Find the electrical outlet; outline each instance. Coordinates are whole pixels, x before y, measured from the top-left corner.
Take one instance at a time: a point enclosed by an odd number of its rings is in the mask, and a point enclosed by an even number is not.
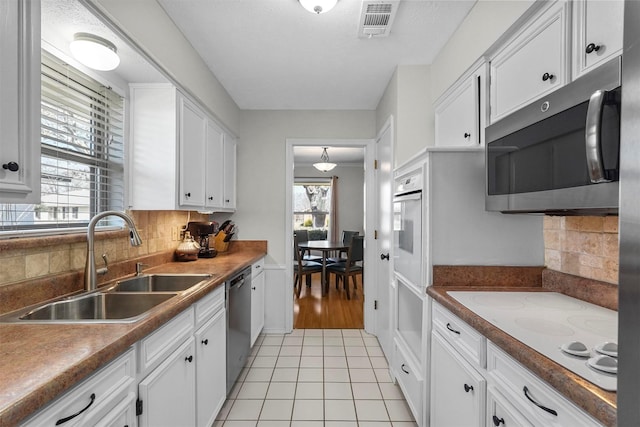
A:
[[[178,232],[178,228],[174,227],[172,227],[171,230],[171,240],[173,241],[177,241],[179,233]]]
[[[183,240],[185,234],[186,228],[182,226],[177,226],[178,240]]]

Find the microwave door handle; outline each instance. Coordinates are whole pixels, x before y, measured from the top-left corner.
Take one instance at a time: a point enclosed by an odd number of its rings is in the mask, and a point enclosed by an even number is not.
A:
[[[586,155],[589,177],[592,183],[602,183],[612,181],[605,178],[604,168],[602,160],[601,139],[601,130],[602,114],[605,102],[606,95],[606,91],[598,90],[591,95],[588,106],[586,118],[585,138],[586,150]]]

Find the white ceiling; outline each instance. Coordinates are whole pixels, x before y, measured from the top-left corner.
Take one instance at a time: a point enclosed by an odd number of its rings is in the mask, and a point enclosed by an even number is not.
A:
[[[339,0],[335,8],[327,13],[316,15],[304,10],[296,0],[158,0],[241,109],[375,109],[397,65],[429,64],[464,18],[476,0],[402,0],[389,37],[366,39],[357,36],[362,0]]]

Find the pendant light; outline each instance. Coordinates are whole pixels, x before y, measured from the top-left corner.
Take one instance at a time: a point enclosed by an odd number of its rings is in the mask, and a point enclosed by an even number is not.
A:
[[[120,62],[116,47],[112,42],[101,37],[87,33],[76,33],[73,40],[69,46],[74,58],[84,65],[92,69],[102,71],[109,71],[117,68]]]
[[[327,151],[327,147],[323,147],[323,151],[321,155],[321,162],[317,163],[314,163],[313,166],[320,171],[324,172],[328,172],[336,167],[336,163],[332,163],[329,161],[329,157]]]
[[[331,10],[336,4],[338,0],[299,0],[300,4],[307,10],[312,13],[319,14],[327,12]]]

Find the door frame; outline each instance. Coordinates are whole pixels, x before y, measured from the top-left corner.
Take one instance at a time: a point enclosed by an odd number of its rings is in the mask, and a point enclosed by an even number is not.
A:
[[[363,273],[371,283],[367,285],[367,292],[363,285],[364,302],[364,327],[367,332],[374,333],[375,326],[373,304],[368,304],[367,301],[374,301],[377,287],[377,279],[375,273],[375,242],[374,235],[376,215],[370,213],[375,213],[376,205],[376,199],[374,165],[375,159],[376,139],[341,139],[319,138],[286,138],[286,147],[285,214],[284,240],[285,244],[285,260],[293,260],[293,210],[292,191],[294,183],[294,146],[318,146],[355,147],[364,148],[365,200],[363,208],[365,237],[364,268]],[[293,279],[293,262],[285,262],[285,279],[289,284],[284,286],[291,291],[284,291],[286,313],[285,318],[285,330],[293,331],[294,306]]]

